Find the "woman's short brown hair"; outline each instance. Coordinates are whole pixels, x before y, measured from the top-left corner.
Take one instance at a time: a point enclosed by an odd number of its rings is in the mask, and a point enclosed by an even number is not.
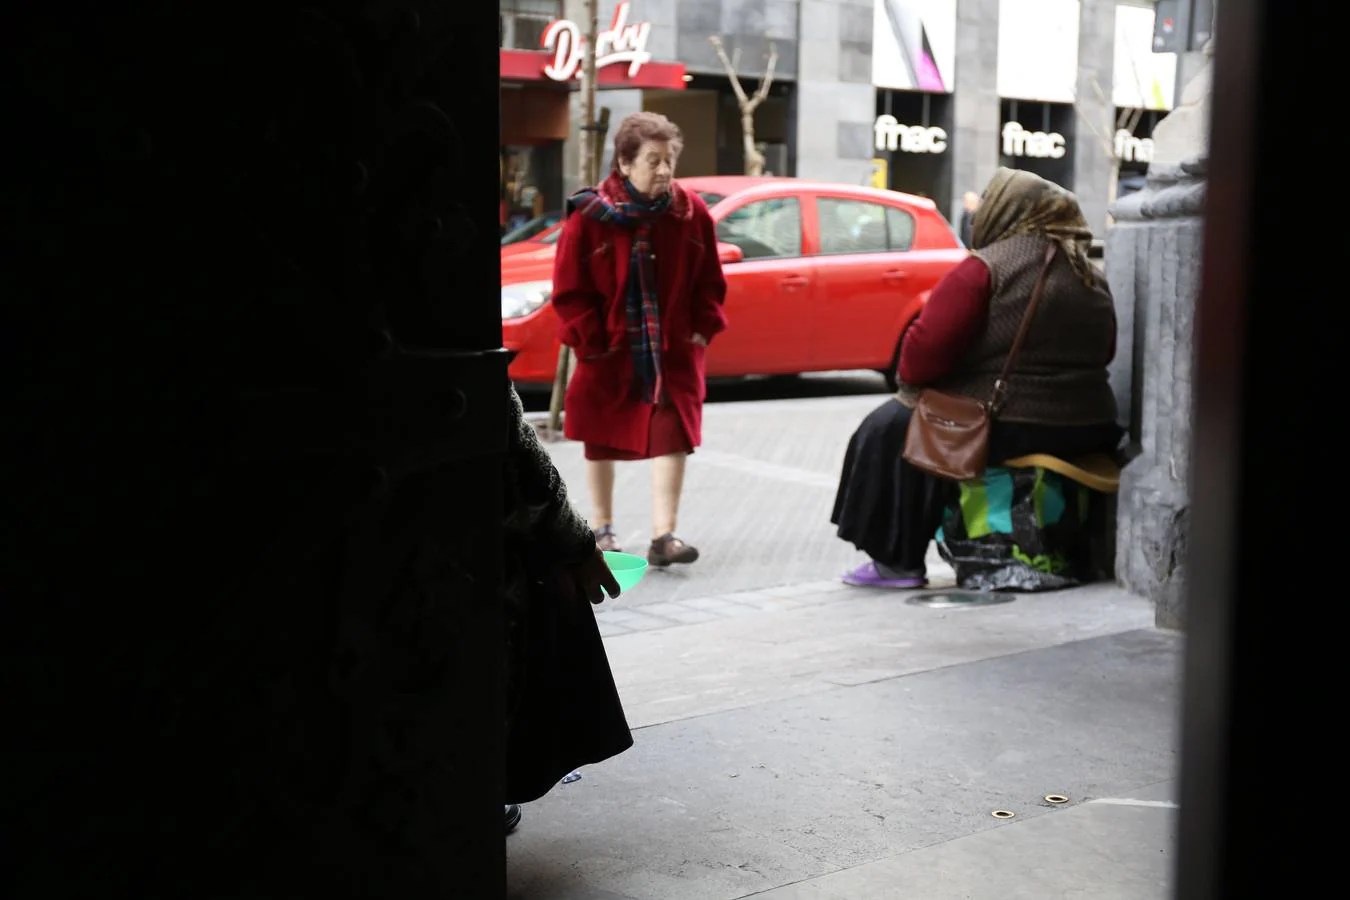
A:
[[[661,114],[652,112],[638,112],[629,115],[622,120],[614,136],[614,151],[612,164],[614,171],[619,171],[620,163],[633,163],[643,143],[647,141],[661,141],[671,143],[677,156],[682,149],[683,145],[682,133],[677,125]]]

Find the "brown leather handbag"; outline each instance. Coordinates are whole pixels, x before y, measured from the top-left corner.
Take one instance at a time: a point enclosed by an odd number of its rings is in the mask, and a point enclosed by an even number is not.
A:
[[[937,477],[957,481],[971,480],[982,475],[988,463],[991,424],[1006,402],[1009,377],[1041,299],[1049,267],[1058,248],[1052,241],[1045,252],[1045,259],[1017,334],[989,400],[984,401],[931,389],[922,390],[914,408],[906,436],[903,458],[917,468]]]

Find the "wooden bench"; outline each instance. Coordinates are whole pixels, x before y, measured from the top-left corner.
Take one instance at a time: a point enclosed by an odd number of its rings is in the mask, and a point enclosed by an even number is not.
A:
[[[1120,468],[1112,458],[1105,454],[1093,454],[1069,461],[1047,454],[1030,454],[1005,461],[1002,465],[1006,468],[1042,468],[1056,473],[1096,492],[1106,494],[1116,494],[1119,490]]]
[[[1007,460],[1002,465],[1007,468],[1040,468],[1057,474],[1089,489],[1093,494],[1087,526],[1092,564],[1102,579],[1113,580],[1115,576],[1117,496],[1120,486],[1121,468],[1110,455],[1098,452],[1069,461],[1049,454],[1031,454]]]

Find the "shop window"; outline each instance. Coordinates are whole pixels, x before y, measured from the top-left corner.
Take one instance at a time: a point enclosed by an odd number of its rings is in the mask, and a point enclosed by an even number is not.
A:
[[[907,251],[912,249],[916,227],[914,217],[907,212],[893,207],[887,207],[888,244],[891,251]]]
[[[854,254],[884,252],[888,250],[887,222],[887,207],[869,202],[831,198],[819,198],[817,202],[820,228],[820,248],[822,254]]]
[[[802,223],[800,205],[796,198],[773,198],[746,204],[728,215],[717,225],[717,236],[719,241],[740,247],[746,259],[782,258],[800,256],[802,244]]]

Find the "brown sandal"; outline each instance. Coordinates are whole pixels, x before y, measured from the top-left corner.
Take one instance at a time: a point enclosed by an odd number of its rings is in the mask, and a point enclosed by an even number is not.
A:
[[[652,542],[648,552],[648,560],[650,565],[658,567],[664,567],[674,564],[686,564],[695,562],[699,557],[699,550],[672,534],[666,534]]]
[[[605,526],[594,531],[597,546],[603,551],[616,552],[623,552],[615,534],[612,526]]]

